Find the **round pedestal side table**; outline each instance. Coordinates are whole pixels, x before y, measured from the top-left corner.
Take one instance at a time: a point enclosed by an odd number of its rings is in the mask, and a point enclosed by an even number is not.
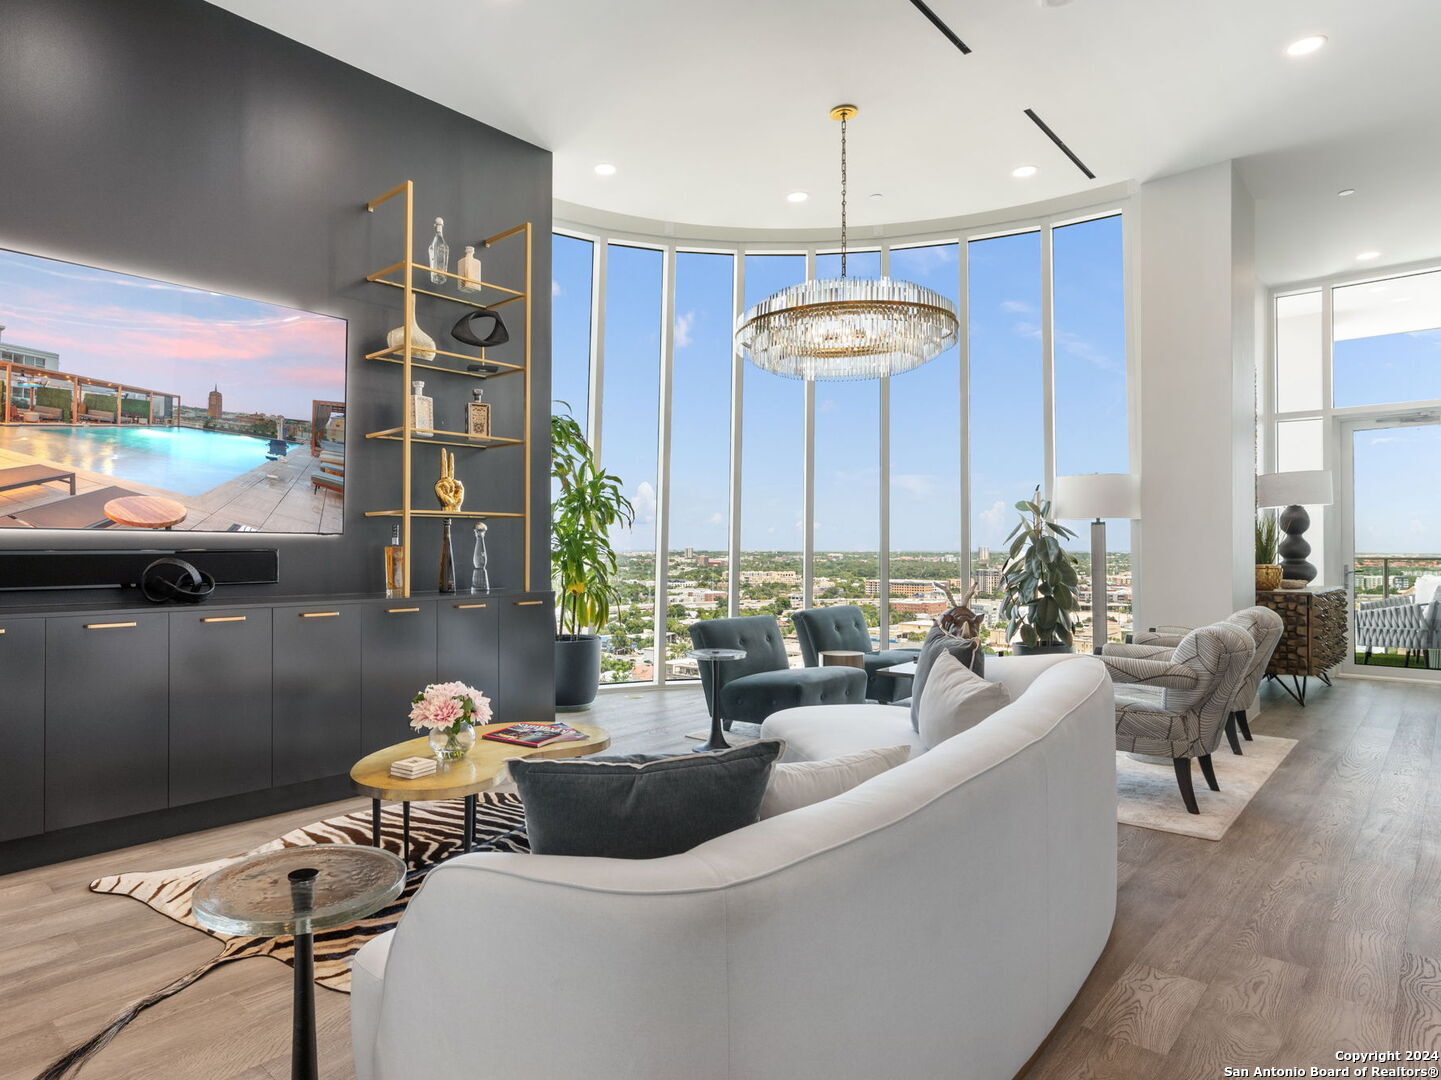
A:
[[[291,1080],[315,1080],[318,1076],[315,1013],[313,934],[350,924],[375,912],[401,895],[407,870],[401,858],[375,847],[324,844],[285,848],[241,859],[211,874],[198,885],[191,900],[194,917],[201,926],[226,934],[254,936],[294,935],[292,1057]]]
[[[744,659],[747,654],[745,650],[721,648],[703,648],[688,651],[686,655],[710,666],[711,682],[711,729],[708,741],[691,749],[696,752],[706,752],[730,749],[730,744],[725,741],[720,708],[720,698],[721,686],[720,675],[722,662]]]
[[[821,666],[841,666],[859,669],[864,669],[864,658],[866,654],[860,651],[844,650],[829,650],[818,653]]]

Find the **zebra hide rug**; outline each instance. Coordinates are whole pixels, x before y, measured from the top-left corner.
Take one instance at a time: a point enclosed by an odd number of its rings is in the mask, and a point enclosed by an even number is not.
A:
[[[218,869],[244,856],[286,847],[334,843],[370,845],[372,834],[371,812],[366,810],[316,822],[288,833],[248,852],[196,865],[167,870],[130,873],[96,879],[90,886],[92,892],[130,896],[176,921],[213,936],[223,944],[218,955],[164,987],[126,1007],[99,1032],[55,1061],[36,1080],[59,1080],[74,1073],[143,1010],[178,993],[220,965],[252,956],[269,956],[290,964],[293,960],[293,938],[229,936],[199,927],[191,912],[191,894],[200,881]],[[399,899],[360,922],[314,936],[315,983],[332,990],[349,993],[351,957],[371,938],[394,928],[431,867],[459,853],[462,839],[463,800],[411,803],[410,842],[407,882]],[[523,807],[513,792],[485,792],[477,797],[477,850],[528,852]],[[402,806],[389,804],[382,809],[382,846],[401,855]]]

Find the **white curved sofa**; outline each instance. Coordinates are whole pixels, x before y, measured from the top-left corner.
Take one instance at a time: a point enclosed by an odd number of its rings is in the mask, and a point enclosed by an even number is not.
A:
[[[836,798],[759,822],[675,857],[642,861],[479,853],[449,861],[431,874],[396,930],[367,944],[355,957],[351,1013],[358,1080],[565,1080],[871,1080],[881,1077],[1011,1080],[1075,996],[1107,940],[1115,909],[1116,835],[1112,689],[1103,665],[1087,656],[1062,661],[1024,659],[1000,666],[995,676],[1015,687],[1013,703],[976,727]],[[876,745],[896,745],[888,729],[906,710],[875,704]],[[798,730],[808,718],[778,714],[768,726]],[[840,706],[788,711],[827,715]]]

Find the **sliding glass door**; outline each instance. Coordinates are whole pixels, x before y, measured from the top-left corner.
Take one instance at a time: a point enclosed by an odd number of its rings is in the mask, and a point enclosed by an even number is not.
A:
[[[1441,475],[1441,414],[1434,410],[1405,417],[1348,418],[1340,422],[1342,538],[1350,597],[1351,645],[1346,671],[1433,680],[1441,679],[1441,522],[1441,506],[1434,497],[1434,479]]]

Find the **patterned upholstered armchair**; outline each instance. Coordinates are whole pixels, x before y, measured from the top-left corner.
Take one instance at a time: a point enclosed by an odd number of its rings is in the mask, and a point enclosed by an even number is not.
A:
[[[831,607],[807,609],[795,612],[792,617],[806,667],[819,667],[821,652],[837,650],[861,652],[868,683],[866,696],[882,703],[890,703],[901,681],[891,676],[879,674],[883,669],[916,660],[920,649],[873,650],[869,628],[861,609],[854,605],[837,605]]]
[[[1256,651],[1228,711],[1225,723],[1225,733],[1233,753],[1238,755],[1242,753],[1237,729],[1247,742],[1252,740],[1246,713],[1255,698],[1274,652],[1284,632],[1285,621],[1273,610],[1258,605],[1235,613],[1226,620],[1250,634]],[[1168,658],[1190,629],[1181,627],[1159,627],[1133,634],[1133,645],[1109,644],[1104,647],[1104,655],[1160,659]]]
[[[1430,664],[1426,654],[1441,647],[1441,604],[1434,601],[1428,603],[1418,602],[1415,595],[1406,595],[1359,602],[1354,617],[1355,647],[1365,649],[1363,662],[1368,663],[1375,648],[1393,648],[1406,650],[1406,663],[1409,667],[1412,652],[1420,652],[1425,663]]]
[[[1121,751],[1171,758],[1183,800],[1189,813],[1199,813],[1192,782],[1191,759],[1197,759],[1210,789],[1219,790],[1211,758],[1224,730],[1227,714],[1256,651],[1251,635],[1229,621],[1192,630],[1165,656],[1122,656],[1104,653],[1102,657],[1116,686],[1116,748]]]

